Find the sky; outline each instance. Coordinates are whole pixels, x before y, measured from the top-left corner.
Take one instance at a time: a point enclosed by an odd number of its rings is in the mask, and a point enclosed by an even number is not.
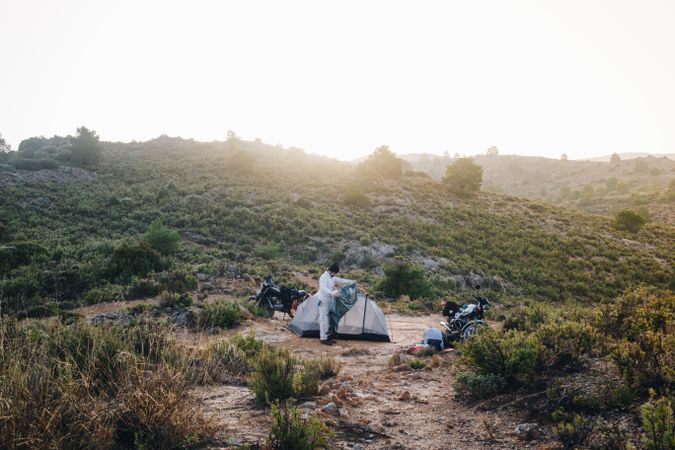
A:
[[[306,1],[0,0],[0,132],[14,148],[26,137],[74,134],[79,125],[95,129],[104,141],[146,140],[165,134],[200,140],[224,140],[229,129],[246,139],[256,139],[347,160],[366,155],[383,143],[399,154],[418,152],[474,155],[496,145],[501,154],[537,155],[557,158],[563,153],[574,159],[624,152],[675,152],[675,1],[565,0],[378,1],[374,0]]]

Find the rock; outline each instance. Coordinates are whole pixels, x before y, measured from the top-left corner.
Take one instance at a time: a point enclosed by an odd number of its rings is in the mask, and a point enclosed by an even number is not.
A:
[[[519,439],[526,441],[534,440],[539,438],[541,434],[541,431],[537,423],[524,423],[516,426],[514,432]]]
[[[329,403],[325,405],[322,409],[322,411],[328,414],[335,416],[340,416],[340,412],[337,406],[334,402],[329,402]]]
[[[411,394],[407,391],[405,391],[399,396],[398,400],[401,401],[410,401],[412,398]]]
[[[125,323],[129,321],[129,314],[125,312],[108,312],[106,313],[96,314],[90,318],[91,323],[97,325],[107,321],[117,321]]]
[[[363,445],[356,443],[358,444],[356,444],[351,448],[354,450],[363,450]]]
[[[305,409],[313,409],[317,407],[316,402],[312,401],[307,401],[300,405],[300,408]]]
[[[396,248],[392,245],[380,242],[374,242],[368,246],[362,246],[357,244],[352,246],[345,252],[344,263],[347,265],[355,265],[364,268],[364,267],[373,266],[373,263],[377,263],[393,255]]]
[[[351,387],[351,382],[349,381],[345,381],[340,384],[340,387],[344,388],[349,387]]]
[[[200,309],[194,306],[190,306],[190,307],[179,310],[172,313],[171,318],[175,325],[182,327],[191,327],[196,325],[198,317],[201,313]]]
[[[383,424],[383,426],[388,427],[392,427],[397,426],[397,422],[393,421],[385,421]]]
[[[248,309],[241,305],[239,305],[239,308],[241,317],[248,320],[248,319],[252,319],[255,317],[254,316]]]

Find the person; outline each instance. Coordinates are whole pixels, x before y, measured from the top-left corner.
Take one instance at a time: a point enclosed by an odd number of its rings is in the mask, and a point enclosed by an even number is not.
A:
[[[317,294],[319,299],[319,312],[320,340],[321,344],[328,345],[336,343],[329,335],[330,326],[329,317],[330,308],[334,297],[338,297],[341,293],[334,287],[337,285],[342,285],[353,282],[351,280],[340,278],[336,276],[340,269],[338,264],[334,262],[321,276],[319,282],[319,290]]]
[[[432,347],[438,351],[442,351],[444,347],[443,338],[442,332],[436,328],[427,326],[423,334],[423,344]]]

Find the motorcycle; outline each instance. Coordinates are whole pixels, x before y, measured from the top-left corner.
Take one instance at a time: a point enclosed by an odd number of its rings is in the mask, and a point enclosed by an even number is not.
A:
[[[277,286],[271,274],[263,281],[260,288],[255,296],[250,296],[251,300],[255,301],[257,307],[266,312],[267,317],[272,317],[275,311],[279,311],[287,314],[292,318],[299,304],[306,299],[309,295],[306,291],[295,288],[281,287]]]
[[[439,322],[443,328],[443,333],[444,345],[451,345],[452,342],[459,341],[465,341],[483,327],[488,326],[484,319],[484,313],[490,308],[490,303],[488,298],[479,293],[471,296],[477,303],[465,305],[461,307],[453,302],[446,302],[443,309],[443,315],[448,317],[447,322]],[[481,286],[476,286],[477,292]]]

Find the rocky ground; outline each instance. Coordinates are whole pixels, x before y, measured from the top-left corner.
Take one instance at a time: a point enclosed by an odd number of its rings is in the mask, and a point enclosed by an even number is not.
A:
[[[239,327],[216,334],[195,333],[179,326],[174,329],[176,341],[188,347],[204,347],[213,339],[222,339],[231,334],[253,332],[257,337],[274,345],[286,347],[297,357],[309,358],[330,354],[343,364],[338,376],[323,383],[318,396],[300,404],[305,414],[316,414],[335,429],[334,449],[482,449],[557,448],[546,425],[525,433],[537,419],[518,409],[518,402],[498,408],[493,405],[463,403],[453,397],[453,366],[457,357],[454,350],[423,359],[427,367],[413,370],[405,361],[409,356],[404,354],[401,363],[390,365],[392,355],[404,353],[405,349],[420,339],[426,326],[437,326],[443,318],[440,314],[413,316],[387,313],[388,329],[393,342],[377,342],[350,340],[339,340],[335,346],[322,346],[316,338],[300,338],[287,329],[289,318],[278,313],[272,319],[248,318]],[[221,430],[217,437],[220,443],[213,448],[227,448],[237,444],[255,444],[263,441],[270,427],[270,410],[257,407],[252,392],[245,386],[210,385],[197,388],[193,393],[203,401],[205,413],[217,421]],[[121,320],[127,309],[138,303],[157,304],[157,299],[94,305],[78,311],[93,320]],[[209,296],[206,302],[228,298],[247,286],[228,286],[221,293]],[[515,432],[520,424],[521,433]]]

